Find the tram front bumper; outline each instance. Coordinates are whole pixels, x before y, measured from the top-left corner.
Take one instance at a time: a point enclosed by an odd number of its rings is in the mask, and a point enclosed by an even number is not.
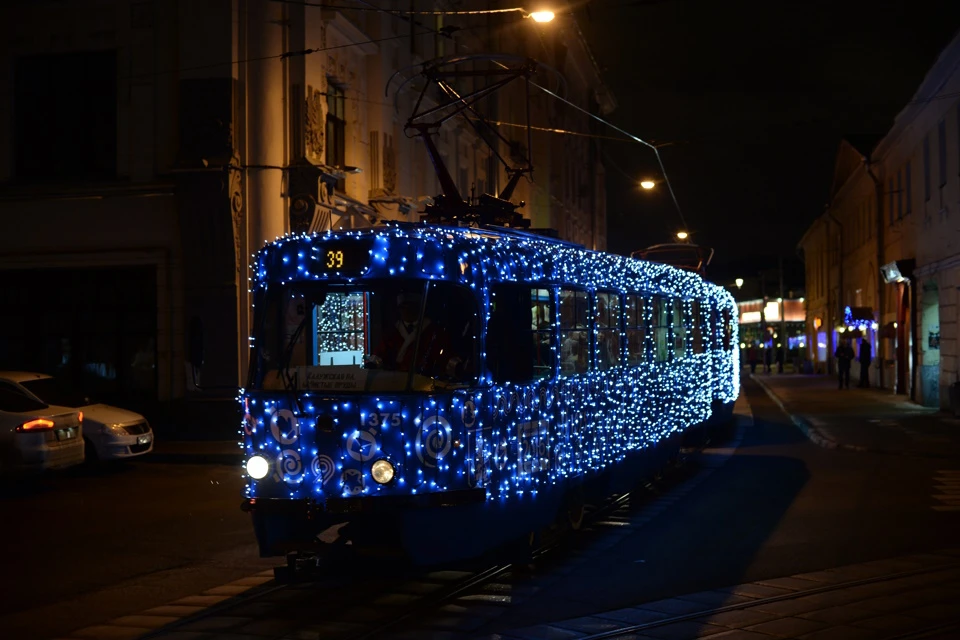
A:
[[[329,498],[323,503],[302,499],[262,498],[245,499],[241,504],[242,511],[309,519],[351,513],[397,511],[408,509],[438,508],[483,503],[486,499],[486,491],[482,489],[469,489],[414,495],[392,496],[367,496],[343,498],[337,497]]]

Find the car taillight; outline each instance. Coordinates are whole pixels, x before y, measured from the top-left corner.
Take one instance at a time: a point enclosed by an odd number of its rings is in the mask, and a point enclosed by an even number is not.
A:
[[[54,422],[50,420],[42,419],[36,419],[20,425],[16,427],[16,431],[19,432],[36,431],[49,430],[53,428]]]

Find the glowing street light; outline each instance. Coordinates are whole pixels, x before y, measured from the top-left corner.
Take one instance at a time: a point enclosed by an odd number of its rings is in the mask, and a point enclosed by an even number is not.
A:
[[[688,233],[685,231],[680,231],[676,233],[676,237],[681,240],[686,240],[688,237]]]
[[[551,11],[541,10],[543,11],[538,11],[532,12],[526,16],[532,18],[535,22],[542,23],[550,22],[555,18],[555,14]]]
[[[640,182],[640,185],[643,189],[648,190],[653,189],[655,186],[655,182],[651,180],[644,180]]]
[[[735,278],[735,283],[738,289],[742,288],[742,286],[744,282],[743,278]]]

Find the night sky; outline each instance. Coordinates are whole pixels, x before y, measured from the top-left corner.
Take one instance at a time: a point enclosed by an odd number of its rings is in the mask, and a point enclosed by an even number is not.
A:
[[[925,73],[960,25],[960,2],[922,0],[910,2],[857,2],[842,0],[799,2],[715,2],[711,0],[592,0],[576,12],[619,107],[608,119],[642,138],[662,144],[661,154],[694,242],[716,249],[712,273],[724,277],[776,265],[778,255],[796,258],[796,244],[827,201],[836,150],[843,134],[884,134],[924,78]],[[643,176],[660,177],[653,152],[633,143],[607,143],[609,250],[622,253],[668,240],[682,224],[665,188],[643,193],[633,182]]]

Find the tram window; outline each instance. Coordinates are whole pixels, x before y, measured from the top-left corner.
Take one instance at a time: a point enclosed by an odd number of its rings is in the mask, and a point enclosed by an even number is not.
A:
[[[597,302],[597,335],[598,369],[605,370],[619,365],[621,352],[620,337],[620,298],[618,293],[608,292],[598,292],[596,296]]]
[[[372,380],[380,391],[398,391],[429,387],[431,379],[448,383],[469,383],[479,376],[479,315],[474,296],[468,288],[450,283],[387,280],[362,282],[352,286],[299,283],[271,288],[265,297],[262,316],[259,309],[255,336],[252,383],[267,388],[304,388],[362,392],[366,383]],[[399,373],[358,374],[361,368]]]
[[[692,343],[692,349],[694,354],[701,354],[705,352],[702,330],[703,317],[701,311],[701,305],[699,300],[692,300],[690,305],[691,311],[691,319],[692,325],[691,329]]]
[[[729,309],[724,309],[722,315],[723,319],[722,332],[722,339],[723,349],[727,351],[732,351],[732,327],[731,314]]]
[[[645,359],[645,344],[647,309],[646,301],[643,297],[636,295],[630,295],[626,296],[625,321],[627,347],[627,364],[632,366],[642,363]]]
[[[361,291],[340,292],[330,291],[322,304],[315,306],[317,337],[317,347],[313,364],[318,365],[359,365],[366,351],[365,312],[369,305],[369,293]]]
[[[566,290],[561,290],[559,303],[560,313],[561,373],[568,375],[583,373],[589,369],[590,358],[589,353],[589,316],[588,312],[589,300],[586,291]]]
[[[670,339],[671,301],[660,297],[654,297],[653,324],[653,330],[655,357],[655,362],[665,362],[669,360],[670,354]]]
[[[491,309],[486,338],[486,363],[495,383],[502,384],[508,382],[524,382],[553,376],[554,369],[554,351],[553,345],[554,305],[550,290],[515,284],[501,284],[494,287],[491,293]]]
[[[686,332],[688,321],[687,315],[684,308],[685,306],[682,300],[676,299],[672,301],[674,348],[674,357],[683,357],[686,353]]]

